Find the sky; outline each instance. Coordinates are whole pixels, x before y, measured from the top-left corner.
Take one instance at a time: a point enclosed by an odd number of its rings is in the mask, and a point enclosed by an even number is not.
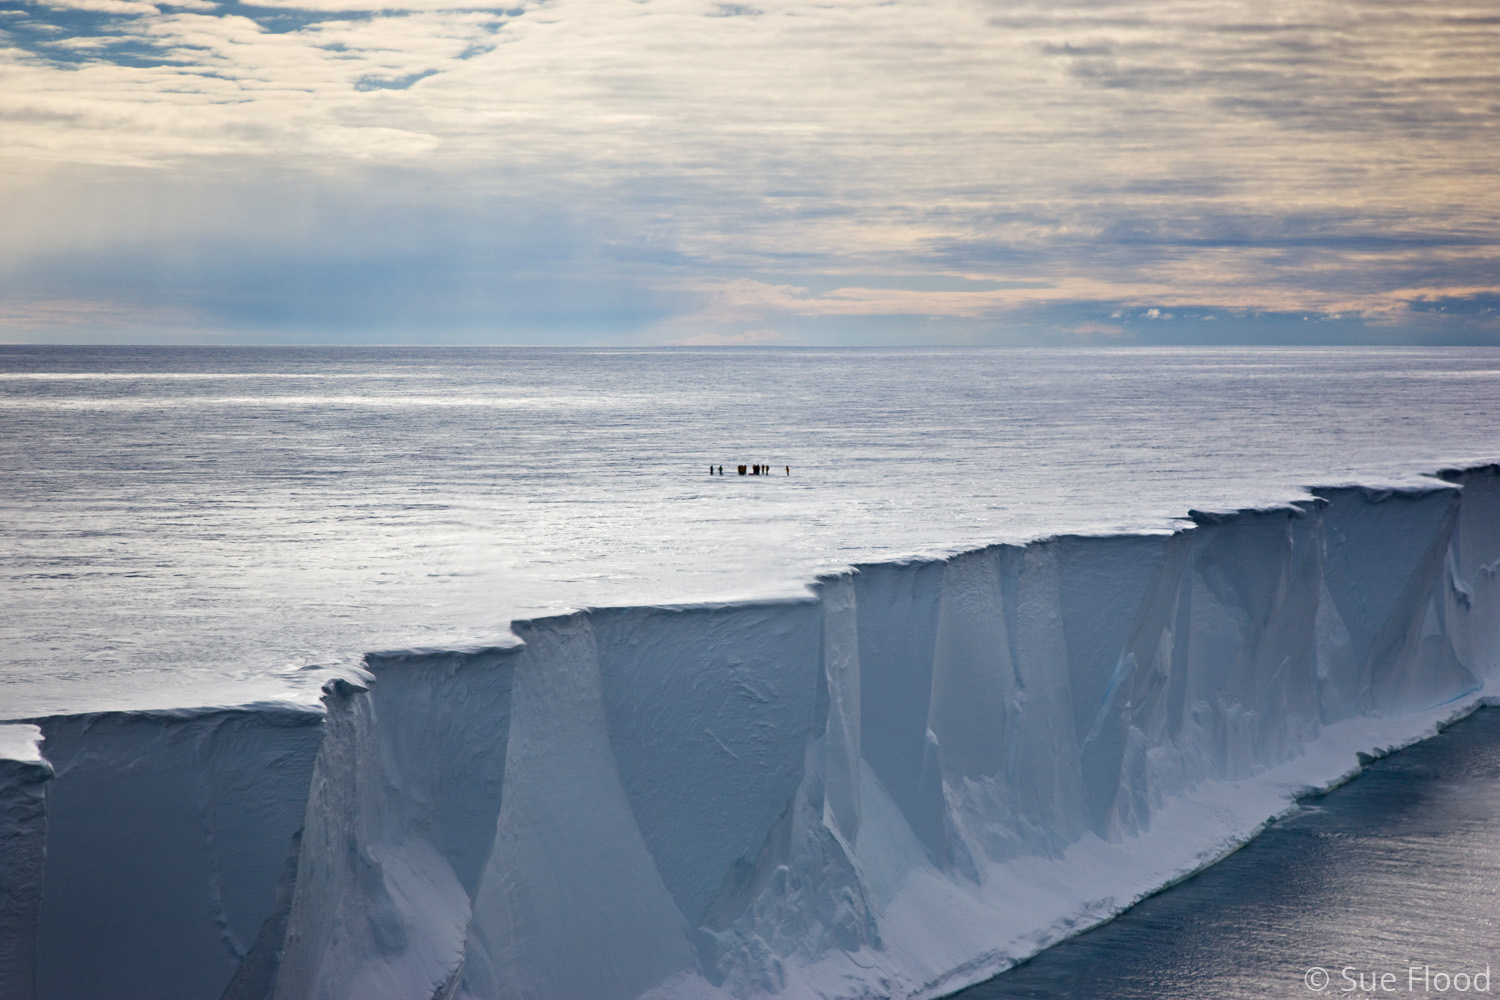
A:
[[[1035,344],[1218,343],[1500,344],[1500,11],[1493,0],[762,0],[503,0],[516,7],[436,0],[260,0],[0,0],[0,343]]]

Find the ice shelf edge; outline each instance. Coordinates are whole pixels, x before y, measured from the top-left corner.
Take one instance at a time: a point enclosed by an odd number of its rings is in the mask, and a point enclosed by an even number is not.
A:
[[[1306,791],[1344,779],[1364,755],[1420,739],[1493,695],[1500,664],[1500,466],[1446,471],[1428,488],[1331,487],[1292,507],[1196,515],[1173,535],[1065,536],[929,559],[865,565],[820,580],[807,600],[599,609],[515,623],[519,645],[370,654],[366,672],[329,683],[323,712],[288,705],[41,718],[45,760],[9,762],[0,884],[37,887],[0,913],[0,981],[8,998],[128,997],[367,998],[878,996],[937,997],[984,978],[1222,856]]]

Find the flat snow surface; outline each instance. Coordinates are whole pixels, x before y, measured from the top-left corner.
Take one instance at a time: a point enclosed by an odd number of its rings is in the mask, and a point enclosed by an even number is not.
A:
[[[816,573],[858,563],[1056,534],[1161,531],[1189,510],[1271,505],[1303,496],[1303,485],[1410,483],[1418,473],[1500,457],[1500,349],[817,350],[275,349],[1,347],[0,352],[0,650],[0,716],[289,698],[314,701],[324,670],[373,649],[496,642],[513,618],[570,607],[736,599],[797,594]],[[792,476],[737,477],[737,463],[791,466]]]
[[[42,761],[40,750],[41,731],[37,726],[29,724],[0,725],[0,761],[14,761],[30,763]]]

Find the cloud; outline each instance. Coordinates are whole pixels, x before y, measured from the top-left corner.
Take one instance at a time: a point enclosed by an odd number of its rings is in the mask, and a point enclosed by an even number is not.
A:
[[[161,14],[160,8],[143,0],[45,0],[45,6],[54,9],[84,11],[122,15],[134,17]]]
[[[138,336],[149,331],[186,328],[196,335],[207,329],[205,324],[193,322],[194,316],[177,306],[145,306],[109,301],[68,299],[10,300],[0,304],[0,338],[15,334],[55,328],[89,328],[117,335],[122,333]]]
[[[1065,339],[1096,318],[1068,314],[1074,303],[1112,302],[1136,310],[1346,314],[1428,323],[1402,303],[1500,291],[1500,179],[1492,169],[1494,96],[1500,89],[1500,27],[1483,0],[1348,7],[1267,2],[958,0],[717,3],[710,0],[558,0],[481,4],[436,0],[264,0],[255,4],[129,0],[59,0],[7,20],[0,66],[0,204],[12,211],[0,239],[6,285],[31,298],[87,299],[97,283],[142,287],[227,323],[335,324],[311,277],[266,285],[247,308],[243,287],[282,259],[322,277],[328,298],[361,316],[364,281],[385,307],[460,332],[533,314],[625,338],[660,328],[670,335],[744,336],[750,330],[908,329],[912,337],[986,335],[1027,315]],[[564,244],[590,248],[570,257],[538,218],[567,216]],[[275,227],[238,206],[282,198]],[[466,265],[465,247],[478,247],[492,269]],[[176,208],[159,191],[195,192]],[[530,260],[546,263],[535,280],[521,278]],[[51,204],[50,222],[25,206]]]
[[[54,178],[27,197],[0,206],[11,226],[0,235],[0,283],[13,303],[88,301],[94,313],[28,306],[11,317],[11,330],[27,327],[49,339],[94,339],[95,317],[148,317],[162,336],[219,330],[253,340],[341,338],[372,341],[491,340],[539,343],[600,338],[599,330],[628,334],[684,309],[681,295],[657,290],[639,274],[643,264],[613,255],[608,220],[587,218],[570,209],[469,185],[456,205],[438,209],[422,196],[423,180],[386,171],[318,178],[283,169],[248,185],[242,176],[193,178],[142,169],[127,181],[111,180],[109,167],[77,170],[60,190]]]

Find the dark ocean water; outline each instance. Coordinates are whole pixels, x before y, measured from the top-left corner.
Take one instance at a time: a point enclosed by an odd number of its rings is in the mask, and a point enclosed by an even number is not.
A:
[[[1012,971],[958,994],[964,1000],[1017,1000],[1021,998],[1179,998],[1442,997],[1483,995],[1487,968],[1496,974],[1487,992],[1500,994],[1500,709],[1483,709],[1436,737],[1370,764],[1358,778],[1325,795],[1310,799],[1243,849],[1184,883],[1146,900],[1110,923],[1050,949]]]

